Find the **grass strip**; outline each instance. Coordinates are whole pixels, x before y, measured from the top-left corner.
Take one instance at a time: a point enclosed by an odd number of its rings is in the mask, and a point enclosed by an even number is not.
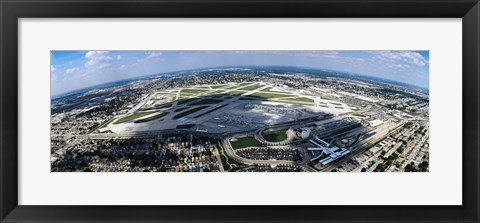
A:
[[[154,113],[158,111],[150,111],[148,112],[141,112],[135,113],[131,115],[123,117],[115,121],[113,124],[118,124],[126,122],[142,117],[146,116]]]
[[[168,112],[165,112],[158,114],[142,119],[134,121],[134,123],[140,123],[147,122],[163,117],[168,114]]]

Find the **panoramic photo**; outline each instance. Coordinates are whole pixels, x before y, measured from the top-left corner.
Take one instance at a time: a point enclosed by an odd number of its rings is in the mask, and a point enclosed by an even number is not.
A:
[[[203,51],[164,51],[50,51],[51,97],[51,150],[50,159],[52,172],[359,172],[429,172],[429,51],[261,51],[255,50]]]

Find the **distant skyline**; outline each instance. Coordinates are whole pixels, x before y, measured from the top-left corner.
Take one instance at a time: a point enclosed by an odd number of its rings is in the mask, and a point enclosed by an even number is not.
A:
[[[192,69],[229,66],[292,66],[334,70],[359,74],[367,76],[379,77],[425,88],[429,88],[429,51],[423,51],[245,51],[240,51],[51,51],[51,94],[56,95],[104,83],[153,74]]]

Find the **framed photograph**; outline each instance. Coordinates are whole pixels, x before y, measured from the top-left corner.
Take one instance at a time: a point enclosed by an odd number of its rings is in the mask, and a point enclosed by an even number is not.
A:
[[[478,151],[479,23],[480,7],[477,0],[351,1],[208,1],[130,1],[49,0],[27,1],[0,1],[1,26],[0,127],[0,222],[341,222],[479,222],[479,155]]]

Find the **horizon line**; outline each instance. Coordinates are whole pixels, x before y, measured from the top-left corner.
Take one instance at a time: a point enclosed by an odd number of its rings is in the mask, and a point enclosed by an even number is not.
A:
[[[137,79],[144,78],[156,75],[166,74],[179,72],[199,70],[212,69],[226,68],[247,67],[278,67],[295,68],[299,68],[328,71],[339,72],[346,74],[351,74],[360,76],[364,77],[373,78],[383,79],[386,81],[390,81],[400,83],[408,86],[420,88],[425,90],[429,90],[429,87],[420,86],[413,84],[391,79],[382,77],[377,77],[365,74],[348,72],[348,71],[335,70],[322,68],[318,68],[305,66],[297,66],[275,65],[239,65],[237,66],[228,66],[208,67],[204,67],[185,69],[176,70],[158,73],[141,75],[127,78],[110,81],[103,82],[88,86],[67,91],[53,95],[54,94],[50,94],[50,99],[57,98],[62,96],[66,96],[76,91],[80,91],[84,89],[95,87],[100,85],[113,83],[121,81],[126,81],[132,79]],[[51,86],[50,87],[50,93],[51,91]],[[51,85],[51,80],[49,84]]]

